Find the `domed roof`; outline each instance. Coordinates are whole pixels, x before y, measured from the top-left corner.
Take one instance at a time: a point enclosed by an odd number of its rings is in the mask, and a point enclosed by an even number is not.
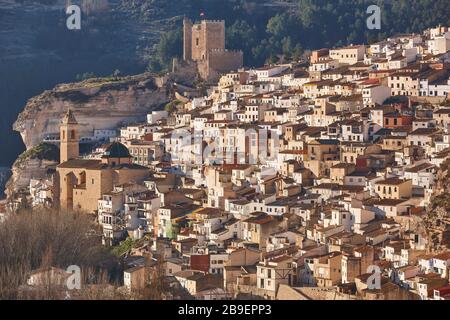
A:
[[[130,158],[131,156],[127,147],[121,143],[119,142],[113,142],[106,150],[103,155],[102,158]]]

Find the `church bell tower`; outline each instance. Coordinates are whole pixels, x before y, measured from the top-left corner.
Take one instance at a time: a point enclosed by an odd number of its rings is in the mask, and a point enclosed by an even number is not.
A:
[[[65,115],[63,119],[62,123],[60,127],[60,163],[63,163],[69,160],[79,158],[79,140],[78,123],[75,118],[70,108]]]

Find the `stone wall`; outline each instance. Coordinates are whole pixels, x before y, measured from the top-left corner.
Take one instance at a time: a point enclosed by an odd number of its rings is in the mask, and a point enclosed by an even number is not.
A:
[[[222,73],[226,73],[232,71],[236,71],[243,66],[243,54],[241,51],[221,50],[211,50],[208,55],[207,60],[197,61],[198,67],[198,71],[202,79],[210,81],[217,81]]]
[[[426,104],[440,104],[444,102],[447,98],[448,97],[444,97],[426,96],[413,96],[415,97],[411,97],[411,102],[414,102]]]
[[[223,73],[231,71],[236,71],[243,66],[243,51],[221,50],[211,50],[209,53],[209,68],[214,71],[219,73]]]

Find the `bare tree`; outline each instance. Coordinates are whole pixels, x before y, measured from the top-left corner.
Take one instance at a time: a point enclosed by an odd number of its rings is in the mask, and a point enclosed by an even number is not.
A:
[[[162,300],[164,297],[164,293],[166,293],[167,289],[165,285],[165,279],[164,260],[162,255],[158,255],[157,260],[152,263],[147,262],[146,269],[146,276],[145,287],[143,291],[143,298],[149,300]]]
[[[106,269],[114,269],[117,264],[116,258],[109,253],[101,244],[101,239],[97,236],[96,225],[89,216],[78,213],[70,213],[47,210],[38,211],[9,216],[4,223],[0,224],[0,299],[14,299],[19,298],[19,287],[25,284],[27,277],[31,271],[44,267],[58,267],[65,270],[69,265],[78,265],[81,269],[91,267],[95,270]],[[53,294],[48,290],[44,298],[52,298]]]

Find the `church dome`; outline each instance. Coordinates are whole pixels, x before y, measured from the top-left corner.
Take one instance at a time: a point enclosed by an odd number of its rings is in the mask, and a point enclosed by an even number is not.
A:
[[[113,142],[106,150],[103,155],[102,158],[131,158],[131,156],[127,147],[121,143],[119,142]]]

